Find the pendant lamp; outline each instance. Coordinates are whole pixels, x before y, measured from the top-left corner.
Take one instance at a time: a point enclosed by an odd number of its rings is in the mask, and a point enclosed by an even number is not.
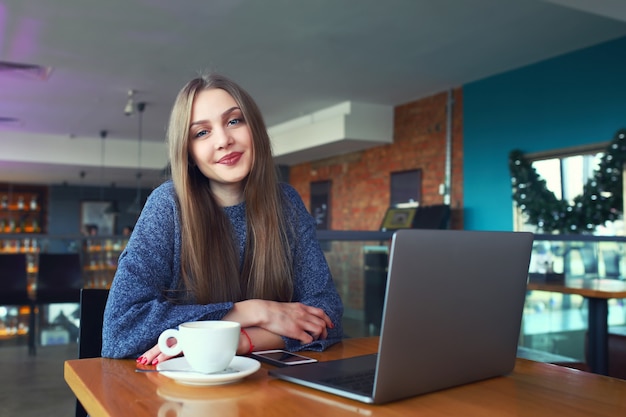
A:
[[[136,185],[136,195],[135,199],[132,204],[128,207],[127,212],[136,215],[140,214],[143,206],[142,202],[141,193],[141,179],[142,175],[141,168],[141,152],[143,113],[145,109],[146,103],[144,102],[139,102],[136,107],[138,114],[138,160],[137,164]]]

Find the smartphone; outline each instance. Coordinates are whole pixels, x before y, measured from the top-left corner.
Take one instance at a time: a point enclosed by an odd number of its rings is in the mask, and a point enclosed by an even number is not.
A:
[[[318,360],[282,350],[279,349],[275,350],[269,350],[252,352],[252,356],[263,362],[271,364],[280,367],[316,362]]]

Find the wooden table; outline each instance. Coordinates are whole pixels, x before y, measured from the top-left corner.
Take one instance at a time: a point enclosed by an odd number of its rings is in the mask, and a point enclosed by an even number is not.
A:
[[[588,355],[588,364],[592,372],[607,375],[608,371],[608,300],[614,298],[626,298],[626,281],[610,279],[568,279],[563,283],[541,283],[533,282],[528,284],[527,289],[580,295],[588,299],[588,343],[587,347]]]
[[[180,385],[162,375],[155,373],[135,373],[136,361],[95,358],[65,361],[65,380],[92,417],[190,416],[218,415],[222,417],[243,416],[375,416],[485,416],[489,415],[508,416],[612,416],[623,415],[626,410],[626,381],[549,364],[518,359],[514,372],[509,375],[382,405],[368,405],[268,377],[269,365],[264,364],[258,372],[237,383],[210,387],[191,387]],[[328,360],[376,352],[378,345],[378,337],[357,339],[348,339],[322,353],[306,352],[307,356]]]

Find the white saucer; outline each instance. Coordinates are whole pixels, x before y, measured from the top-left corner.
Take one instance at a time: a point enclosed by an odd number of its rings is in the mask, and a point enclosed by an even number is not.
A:
[[[174,358],[166,361],[157,365],[157,369],[163,375],[172,379],[181,384],[188,385],[199,385],[203,386],[210,385],[219,385],[234,382],[254,373],[260,368],[261,364],[256,360],[251,358],[240,356],[235,356],[228,368],[224,371],[212,374],[205,374],[194,372],[184,357]],[[190,372],[180,372],[188,370]]]

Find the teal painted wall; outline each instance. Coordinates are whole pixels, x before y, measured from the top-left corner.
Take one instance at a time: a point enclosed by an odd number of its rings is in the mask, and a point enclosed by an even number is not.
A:
[[[525,152],[535,152],[610,141],[618,129],[626,127],[626,37],[472,83],[464,85],[464,228],[470,230],[513,230],[513,219],[510,176],[508,169],[508,153],[515,148]]]

